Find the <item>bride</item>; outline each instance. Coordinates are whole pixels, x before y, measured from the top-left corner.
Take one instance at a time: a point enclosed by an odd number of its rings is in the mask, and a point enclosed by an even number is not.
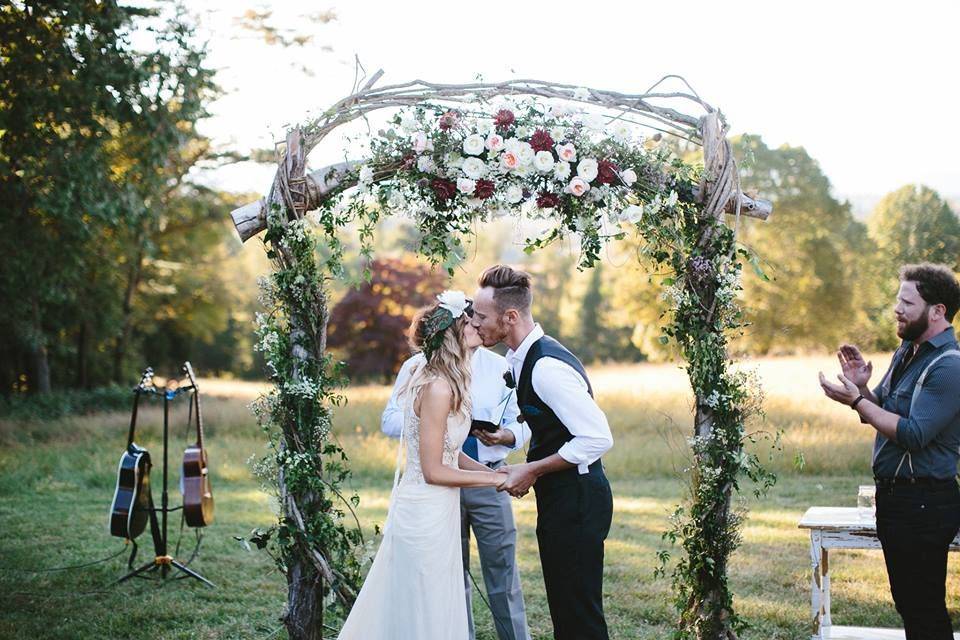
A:
[[[460,487],[500,486],[507,478],[506,473],[493,471],[460,452],[471,426],[470,387],[472,354],[483,342],[468,320],[471,310],[463,292],[448,291],[438,296],[438,303],[419,311],[410,328],[411,345],[423,352],[426,360],[412,374],[401,394],[404,406],[404,427],[401,435],[400,452],[406,440],[407,464],[398,484],[400,455],[382,543],[357,599],[339,635],[339,640],[466,640],[469,632],[464,594],[460,530]]]

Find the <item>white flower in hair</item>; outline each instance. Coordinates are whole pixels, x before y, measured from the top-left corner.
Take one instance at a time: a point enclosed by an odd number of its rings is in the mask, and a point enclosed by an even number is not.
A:
[[[463,291],[453,290],[448,290],[438,295],[437,298],[440,307],[449,310],[454,319],[461,317],[468,306],[468,302]]]

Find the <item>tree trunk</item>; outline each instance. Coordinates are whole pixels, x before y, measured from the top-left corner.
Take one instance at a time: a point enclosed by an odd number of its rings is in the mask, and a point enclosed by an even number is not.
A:
[[[287,559],[288,602],[284,622],[290,640],[323,640],[323,587],[322,578],[309,560],[300,553],[296,553]]]
[[[34,393],[46,394],[51,391],[50,375],[48,353],[46,343],[46,336],[43,330],[38,301],[34,298],[33,305],[33,320],[34,326],[33,337],[29,351],[31,372],[33,374],[30,387]]]
[[[137,235],[138,244],[136,256],[129,270],[122,311],[122,322],[121,329],[116,341],[113,357],[113,370],[112,379],[119,384],[123,383],[123,366],[130,335],[132,331],[132,314],[133,300],[142,275],[142,268],[145,251],[145,241],[143,232]]]
[[[83,320],[80,326],[77,337],[77,350],[76,371],[75,386],[80,389],[89,389],[88,366],[89,326],[89,321]]]

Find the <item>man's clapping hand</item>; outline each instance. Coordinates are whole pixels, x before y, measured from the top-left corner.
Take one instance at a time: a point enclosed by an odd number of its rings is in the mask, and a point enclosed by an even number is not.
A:
[[[868,383],[872,374],[872,362],[866,362],[857,347],[852,345],[845,344],[840,347],[837,353],[844,377],[858,387],[863,387]]]

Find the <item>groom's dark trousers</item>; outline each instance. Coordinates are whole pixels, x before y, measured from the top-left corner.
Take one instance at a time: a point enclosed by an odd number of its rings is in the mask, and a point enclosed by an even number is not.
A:
[[[599,460],[590,465],[588,474],[579,474],[575,468],[542,476],[534,485],[538,514],[536,530],[545,585],[555,638],[559,640],[605,640],[609,637],[603,612],[602,583],[604,544],[612,520],[612,492]]]

